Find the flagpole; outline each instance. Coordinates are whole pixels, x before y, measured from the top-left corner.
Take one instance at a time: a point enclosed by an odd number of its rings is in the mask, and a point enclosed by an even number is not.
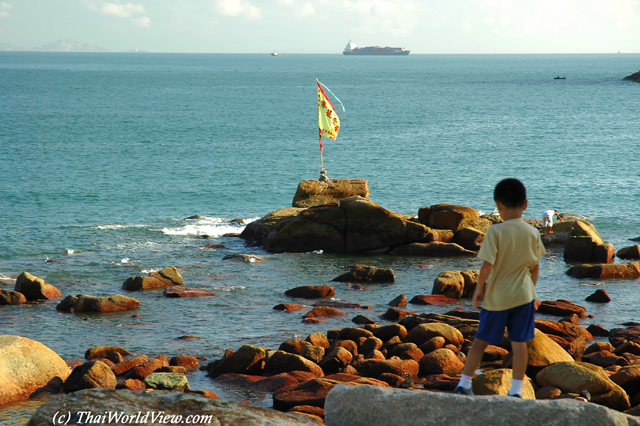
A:
[[[328,178],[324,169],[323,164],[323,153],[322,134],[320,130],[319,132],[319,138],[320,150],[321,168],[319,181],[328,181]]]

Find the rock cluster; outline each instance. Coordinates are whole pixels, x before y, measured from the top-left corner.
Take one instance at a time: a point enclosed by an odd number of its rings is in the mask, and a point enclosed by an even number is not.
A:
[[[13,290],[0,289],[0,305],[6,305],[19,304],[33,301],[48,300],[61,297],[60,291],[52,285],[47,283],[41,278],[35,276],[25,271],[18,276]]]

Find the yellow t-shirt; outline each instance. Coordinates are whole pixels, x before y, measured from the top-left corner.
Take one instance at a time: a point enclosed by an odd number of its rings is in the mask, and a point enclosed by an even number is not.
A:
[[[477,257],[494,265],[488,279],[483,304],[484,309],[494,311],[505,310],[531,302],[536,298],[536,293],[530,270],[537,264],[546,251],[540,237],[539,231],[525,222],[521,217],[490,226],[486,234]]]

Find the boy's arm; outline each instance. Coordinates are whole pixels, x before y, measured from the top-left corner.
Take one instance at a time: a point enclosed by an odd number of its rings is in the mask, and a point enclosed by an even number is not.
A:
[[[480,309],[482,306],[481,301],[483,300],[485,293],[487,280],[494,265],[486,261],[485,260],[481,268],[477,285],[473,295],[472,304],[475,309]]]
[[[534,286],[536,285],[539,277],[539,263],[537,263],[534,267],[530,269],[532,279]]]

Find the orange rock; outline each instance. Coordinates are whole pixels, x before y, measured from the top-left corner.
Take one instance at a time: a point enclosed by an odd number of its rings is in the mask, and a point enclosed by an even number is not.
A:
[[[143,354],[123,361],[117,364],[112,367],[112,371],[117,375],[121,375],[138,366],[149,360],[148,356]]]
[[[344,316],[344,313],[340,312],[339,310],[324,306],[316,306],[311,310],[304,315],[303,318],[326,317],[340,316]]]

